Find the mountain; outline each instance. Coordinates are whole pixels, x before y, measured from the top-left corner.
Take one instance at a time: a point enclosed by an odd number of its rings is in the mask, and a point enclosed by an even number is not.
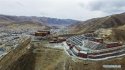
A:
[[[67,19],[59,19],[55,18],[43,17],[37,17],[33,16],[29,17],[25,16],[12,16],[4,15],[0,15],[0,22],[5,22],[5,23],[9,22],[7,23],[14,22],[18,22],[16,23],[21,22],[27,21],[34,22],[46,25],[51,26],[56,26],[61,25],[66,26],[64,25],[69,25],[79,22],[77,20]]]
[[[72,33],[82,33],[89,32],[97,30],[101,28],[107,29],[108,28],[115,28],[120,26],[125,25],[125,13],[120,13],[122,14],[117,14],[109,16],[99,18],[95,18],[85,21],[75,24],[70,25],[69,28]]]

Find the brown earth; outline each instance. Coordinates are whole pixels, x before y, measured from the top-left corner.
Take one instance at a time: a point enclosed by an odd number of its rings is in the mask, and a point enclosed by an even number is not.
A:
[[[35,64],[34,66],[35,60],[35,55],[29,51],[30,52],[28,52],[19,58],[16,62],[12,63],[12,65],[6,70],[34,70],[34,68]]]
[[[85,21],[75,24],[73,24],[69,26],[69,31],[70,29],[71,33],[82,33],[80,34],[93,31],[97,30],[101,28],[106,28],[104,29],[110,28],[114,28],[125,25],[125,19],[124,21],[125,15],[125,13],[120,13],[122,14],[116,14],[109,16],[98,18],[88,19],[90,20]]]
[[[11,66],[9,66],[7,70],[125,70],[125,57],[122,57],[110,59],[101,61],[97,61],[83,60],[68,56],[63,49],[59,49],[53,48],[44,47],[43,43],[37,42],[38,43],[33,43],[35,44],[31,46],[34,46],[32,51],[32,49],[30,50],[20,58],[16,61],[11,64]],[[101,67],[104,65],[120,65],[123,67],[119,69],[112,69],[114,68],[110,69]]]

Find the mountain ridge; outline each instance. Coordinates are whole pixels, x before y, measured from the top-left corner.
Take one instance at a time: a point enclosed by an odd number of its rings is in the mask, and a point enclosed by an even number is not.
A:
[[[69,30],[70,28],[71,32],[76,33],[83,33],[87,32],[91,31],[89,32],[97,30],[100,28],[114,28],[120,26],[125,25],[125,19],[124,21],[125,15],[125,13],[120,13],[122,14],[117,14],[109,16],[98,18],[88,19],[90,20],[85,21],[75,24],[69,26]]]

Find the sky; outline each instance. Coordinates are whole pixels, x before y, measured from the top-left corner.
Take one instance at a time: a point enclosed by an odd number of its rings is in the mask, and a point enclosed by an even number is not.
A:
[[[44,17],[42,16],[49,17],[65,19],[72,19],[81,20],[85,20],[93,18],[102,17],[114,14],[122,13],[125,12],[125,0],[0,0],[0,14],[10,15],[23,16],[35,16]]]

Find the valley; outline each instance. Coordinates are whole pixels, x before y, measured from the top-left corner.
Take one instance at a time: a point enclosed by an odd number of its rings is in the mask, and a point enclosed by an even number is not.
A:
[[[125,29],[125,23],[124,19],[125,15],[123,12],[122,14],[118,14],[110,16],[111,17],[108,16],[100,18],[96,18],[85,21],[65,20],[57,19],[46,18],[40,17],[25,17],[9,16],[5,16],[3,14],[1,18],[0,16],[0,70],[124,70],[125,68],[125,56],[118,56],[116,55],[120,55],[124,54],[125,38],[125,33],[124,35]],[[62,24],[65,23],[66,26],[56,26],[59,25],[55,23],[60,20],[61,25]],[[113,66],[113,65],[117,68],[109,68],[104,65],[106,65]],[[108,58],[107,57],[116,56],[117,56],[118,57]],[[46,23],[42,21],[46,19]],[[55,24],[57,25],[49,25],[47,24]],[[105,59],[99,59],[101,58],[99,57],[103,58]],[[95,59],[97,60],[92,60]]]

